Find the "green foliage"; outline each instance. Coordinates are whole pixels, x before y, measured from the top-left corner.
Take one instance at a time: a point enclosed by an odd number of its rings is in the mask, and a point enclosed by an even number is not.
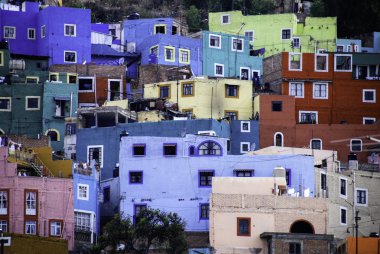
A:
[[[189,27],[189,31],[193,32],[198,31],[201,29],[201,18],[198,8],[193,5],[191,5],[189,9],[186,13],[186,17],[188,26]]]
[[[250,0],[252,1],[247,1],[249,2],[249,6],[247,6],[248,13],[251,15],[264,14],[270,14],[274,12],[275,8],[275,1],[273,0]]]
[[[315,17],[325,17],[326,15],[326,7],[324,1],[325,0],[315,0],[313,5],[312,6],[310,12],[311,10],[311,15]]]

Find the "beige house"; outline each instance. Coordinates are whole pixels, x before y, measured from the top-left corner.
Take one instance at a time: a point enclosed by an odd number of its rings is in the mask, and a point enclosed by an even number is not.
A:
[[[269,241],[265,239],[280,237],[274,233],[267,232],[281,232],[286,234],[286,248],[300,248],[304,251],[323,246],[328,250],[332,249],[329,240],[333,236],[326,236],[328,220],[328,207],[325,199],[319,198],[289,197],[285,194],[286,182],[284,177],[262,177],[246,178],[242,177],[228,178],[218,177],[212,179],[212,191],[210,203],[210,244],[216,253],[269,253]],[[315,238],[314,241],[322,241],[323,243],[310,248],[307,241],[308,237]],[[287,233],[302,233],[305,237],[296,239]],[[280,176],[285,174],[275,169],[274,175]],[[330,253],[329,251],[325,252],[321,249],[314,250],[318,253]]]

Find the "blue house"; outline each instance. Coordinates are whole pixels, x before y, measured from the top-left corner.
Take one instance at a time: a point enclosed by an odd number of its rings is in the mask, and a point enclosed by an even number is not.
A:
[[[284,175],[286,174],[288,188],[301,195],[310,192],[312,197],[314,193],[314,157],[302,155],[227,155],[227,139],[209,136],[189,135],[181,137],[159,137],[145,136],[141,137],[127,136],[121,137],[120,150],[120,195],[122,199],[120,203],[120,211],[126,216],[136,217],[141,210],[147,207],[178,213],[186,222],[186,231],[209,231],[209,207],[212,178],[221,176],[240,177],[272,177],[275,168],[282,167]]]
[[[203,60],[203,74],[212,77],[239,77],[240,79],[261,81],[262,71],[262,57],[258,56],[251,56],[250,46],[248,37],[205,31],[202,34]]]
[[[258,150],[260,148],[259,143],[259,121],[254,120],[246,121],[239,120],[231,121],[230,127],[231,129],[231,134],[230,138],[231,142],[231,150],[230,154],[235,155],[244,154],[250,151]]]
[[[362,41],[359,39],[337,39],[336,46],[336,52],[362,52]]]

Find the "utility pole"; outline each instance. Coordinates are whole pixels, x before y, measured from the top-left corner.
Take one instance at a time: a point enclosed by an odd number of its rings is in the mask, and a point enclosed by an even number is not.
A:
[[[361,217],[358,216],[359,212],[360,211],[356,211],[355,222],[355,236],[356,240],[355,238],[356,242],[356,254],[358,254],[358,230],[359,224],[358,226],[358,221],[361,220]]]

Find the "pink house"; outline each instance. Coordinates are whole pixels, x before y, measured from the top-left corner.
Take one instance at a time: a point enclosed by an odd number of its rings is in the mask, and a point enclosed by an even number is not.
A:
[[[36,176],[21,176],[17,174],[17,164],[7,162],[8,154],[7,147],[0,147],[0,226],[5,232],[34,235],[38,236],[63,238],[68,240],[69,251],[74,248],[74,219],[73,196],[73,180],[68,178],[34,177]]]

